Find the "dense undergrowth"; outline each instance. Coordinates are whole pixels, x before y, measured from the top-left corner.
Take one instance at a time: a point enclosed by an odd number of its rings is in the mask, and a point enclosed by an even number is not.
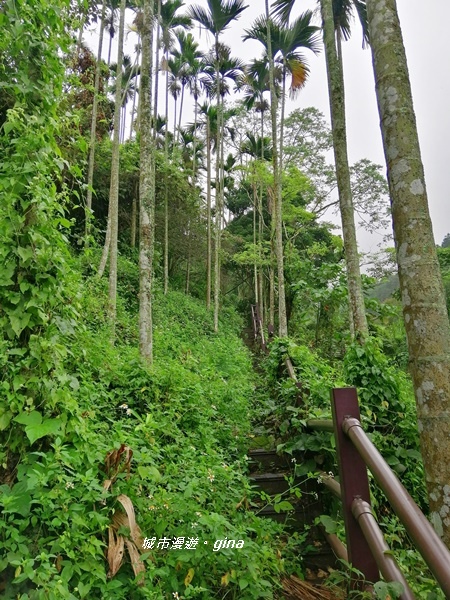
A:
[[[330,390],[334,387],[355,386],[358,391],[362,424],[368,435],[424,513],[428,512],[422,460],[420,456],[414,395],[409,377],[394,365],[383,353],[381,339],[370,338],[363,347],[357,344],[350,346],[343,361],[331,363],[305,345],[300,345],[291,340],[275,340],[271,345],[269,355],[261,361],[265,376],[264,391],[256,408],[257,419],[262,425],[259,430],[260,437],[287,453],[306,452],[311,458],[296,466],[296,474],[301,477],[317,477],[317,471],[331,472],[338,477],[334,438],[329,433],[309,430],[305,422],[312,418],[331,419]],[[444,598],[425,564],[411,543],[404,529],[378,486],[372,481],[371,486],[372,504],[387,541],[417,598],[432,600]],[[330,497],[328,504],[328,516],[321,517],[320,521],[330,533],[337,533],[345,544],[343,521],[338,502]],[[290,357],[302,386],[301,399],[299,403],[299,390],[283,370],[284,359]],[[344,573],[334,573],[329,582],[343,581]],[[381,588],[379,597],[385,598],[386,589]],[[268,388],[271,392],[269,400],[265,400]],[[387,590],[396,598],[395,590]]]
[[[11,451],[4,455],[0,503],[3,515],[0,525],[0,587],[2,598],[39,599],[88,599],[241,598],[272,598],[284,566],[278,525],[257,518],[246,509],[249,493],[246,453],[250,423],[249,400],[254,390],[254,376],[249,355],[238,336],[240,321],[231,311],[223,316],[220,333],[215,335],[211,317],[199,303],[178,292],[155,296],[155,364],[150,370],[143,367],[138,355],[136,314],[127,310],[136,298],[136,266],[124,260],[121,269],[118,341],[112,348],[106,319],[107,283],[90,276],[83,281],[82,296],[78,295],[79,263],[72,264],[72,304],[84,326],[66,329],[60,339],[60,365],[49,366],[47,382],[51,395],[44,402],[45,390],[28,394],[23,406],[11,411],[8,431]],[[135,577],[126,548],[124,563],[114,577],[108,576],[108,529],[114,514],[123,513],[119,495],[130,497],[143,538],[156,538],[155,547],[162,538],[186,538],[180,549],[154,548],[143,553],[144,572]],[[214,552],[214,542],[225,538],[244,541],[243,548],[224,548]],[[10,391],[21,397],[20,381],[12,379]],[[116,533],[129,540],[133,533],[123,525]]]

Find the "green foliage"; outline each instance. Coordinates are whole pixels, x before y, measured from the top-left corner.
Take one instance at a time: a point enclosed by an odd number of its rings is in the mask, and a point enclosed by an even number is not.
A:
[[[270,598],[285,559],[274,551],[279,526],[259,519],[241,508],[250,491],[245,475],[247,468],[245,453],[250,424],[248,402],[253,390],[252,365],[236,334],[241,322],[229,311],[218,335],[214,333],[211,315],[184,294],[155,295],[155,365],[149,372],[141,365],[132,331],[135,318],[119,300],[119,345],[111,348],[104,313],[108,295],[105,283],[94,277],[86,279],[80,305],[86,328],[76,330],[65,365],[66,377],[73,383],[67,409],[57,418],[43,417],[38,410],[26,412],[16,420],[30,439],[31,451],[20,453],[15,484],[0,487],[0,501],[5,517],[0,526],[1,548],[0,568],[7,581],[5,598],[27,593],[29,598],[135,598],[161,598],[176,593],[186,598],[222,597],[227,591],[237,598]],[[199,538],[196,550],[153,550],[144,555],[146,570],[144,586],[139,586],[127,561],[114,578],[109,579],[104,554],[107,543],[107,529],[117,505],[115,499],[121,492],[131,498],[143,536]],[[130,477],[120,473],[109,494],[102,485],[107,476],[103,466],[107,452],[125,443],[133,452]],[[242,549],[225,548],[213,553],[213,541],[226,538],[245,541]],[[134,266],[127,266],[132,283]]]

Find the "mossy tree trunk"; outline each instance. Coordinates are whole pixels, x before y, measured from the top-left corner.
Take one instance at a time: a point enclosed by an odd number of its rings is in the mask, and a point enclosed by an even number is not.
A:
[[[337,182],[346,264],[349,300],[351,309],[351,330],[358,341],[362,342],[368,335],[368,330],[361,279],[352,196],[348,158],[346,128],[344,84],[342,62],[342,56],[337,52],[336,41],[336,32],[333,14],[333,0],[320,0],[323,32],[326,60],[333,141]]]
[[[152,301],[153,264],[154,250],[155,194],[155,172],[154,139],[151,127],[152,115],[152,57],[153,35],[153,0],[145,0],[143,11],[141,86],[140,101],[141,105],[140,116],[141,121],[139,125],[140,135],[140,234],[139,257],[140,288],[139,295],[139,343],[140,353],[146,364],[151,364],[153,360]]]
[[[450,330],[441,276],[436,252],[431,223],[406,58],[395,0],[367,0],[368,17],[378,104],[391,199],[393,224],[404,319],[418,414],[418,425],[433,525],[450,548],[450,423]]]
[[[122,87],[121,89],[124,37],[125,16],[126,0],[121,0],[120,13],[118,52],[116,78],[115,109],[114,116],[114,134],[112,147],[110,192],[109,203],[110,229],[111,234],[110,247],[108,310],[108,315],[111,327],[111,341],[114,342],[115,334],[117,289],[117,269],[118,247],[118,225],[119,191],[119,161],[120,139],[120,125],[122,98]]]
[[[207,267],[206,265],[207,274],[206,306],[209,311],[211,304],[211,276],[212,254],[211,217],[211,138],[210,117],[207,112],[206,135],[207,167],[207,183],[206,187],[207,201]]]
[[[272,154],[274,183],[273,208],[272,217],[275,223],[275,250],[277,262],[278,286],[278,301],[279,337],[288,337],[285,293],[284,272],[283,238],[282,235],[282,193],[281,176],[279,160],[277,124],[277,106],[278,102],[275,88],[274,61],[272,50],[272,45],[269,14],[269,5],[268,0],[265,0],[267,23],[267,46],[269,61],[269,74],[271,105],[272,139]]]
[[[98,103],[101,68],[102,59],[101,59],[103,44],[103,39],[106,9],[106,0],[103,1],[102,8],[97,57],[94,82],[94,93],[92,111],[88,165],[87,193],[86,198],[85,227],[86,246],[89,242],[90,228],[90,223],[92,216],[92,204],[93,182],[95,155]]]

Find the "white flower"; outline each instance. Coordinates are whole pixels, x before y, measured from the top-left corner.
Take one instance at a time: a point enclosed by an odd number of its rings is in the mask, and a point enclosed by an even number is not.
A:
[[[292,464],[293,463],[296,463],[296,458],[295,457],[291,459]]]
[[[211,470],[208,470],[208,476],[207,476],[211,483],[212,482],[213,482],[215,478],[215,477]]]
[[[194,522],[191,524],[191,528],[194,528],[198,526],[198,523],[197,522]]]
[[[74,489],[75,486],[74,485],[72,482],[68,481],[65,486],[66,491],[67,490],[70,489]]]
[[[179,592],[173,592],[173,594],[172,594],[174,599],[177,600],[181,599],[180,598],[179,594],[177,593]]]
[[[129,409],[128,408],[128,405],[124,403],[120,405],[119,408],[125,410]]]
[[[213,410],[217,410],[217,407],[216,406],[212,404],[211,407]]]
[[[201,514],[203,513],[199,512],[194,513],[196,514],[196,516],[200,517],[203,515]]]
[[[130,416],[132,413],[131,409],[128,408],[126,411],[126,415]]]

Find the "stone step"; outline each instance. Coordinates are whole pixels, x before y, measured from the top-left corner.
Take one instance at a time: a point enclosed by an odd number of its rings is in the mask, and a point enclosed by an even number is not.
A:
[[[292,464],[289,456],[285,454],[279,454],[274,450],[268,450],[264,448],[257,448],[249,451],[248,455],[250,459],[250,468],[251,472],[286,472],[290,470],[292,466]]]

